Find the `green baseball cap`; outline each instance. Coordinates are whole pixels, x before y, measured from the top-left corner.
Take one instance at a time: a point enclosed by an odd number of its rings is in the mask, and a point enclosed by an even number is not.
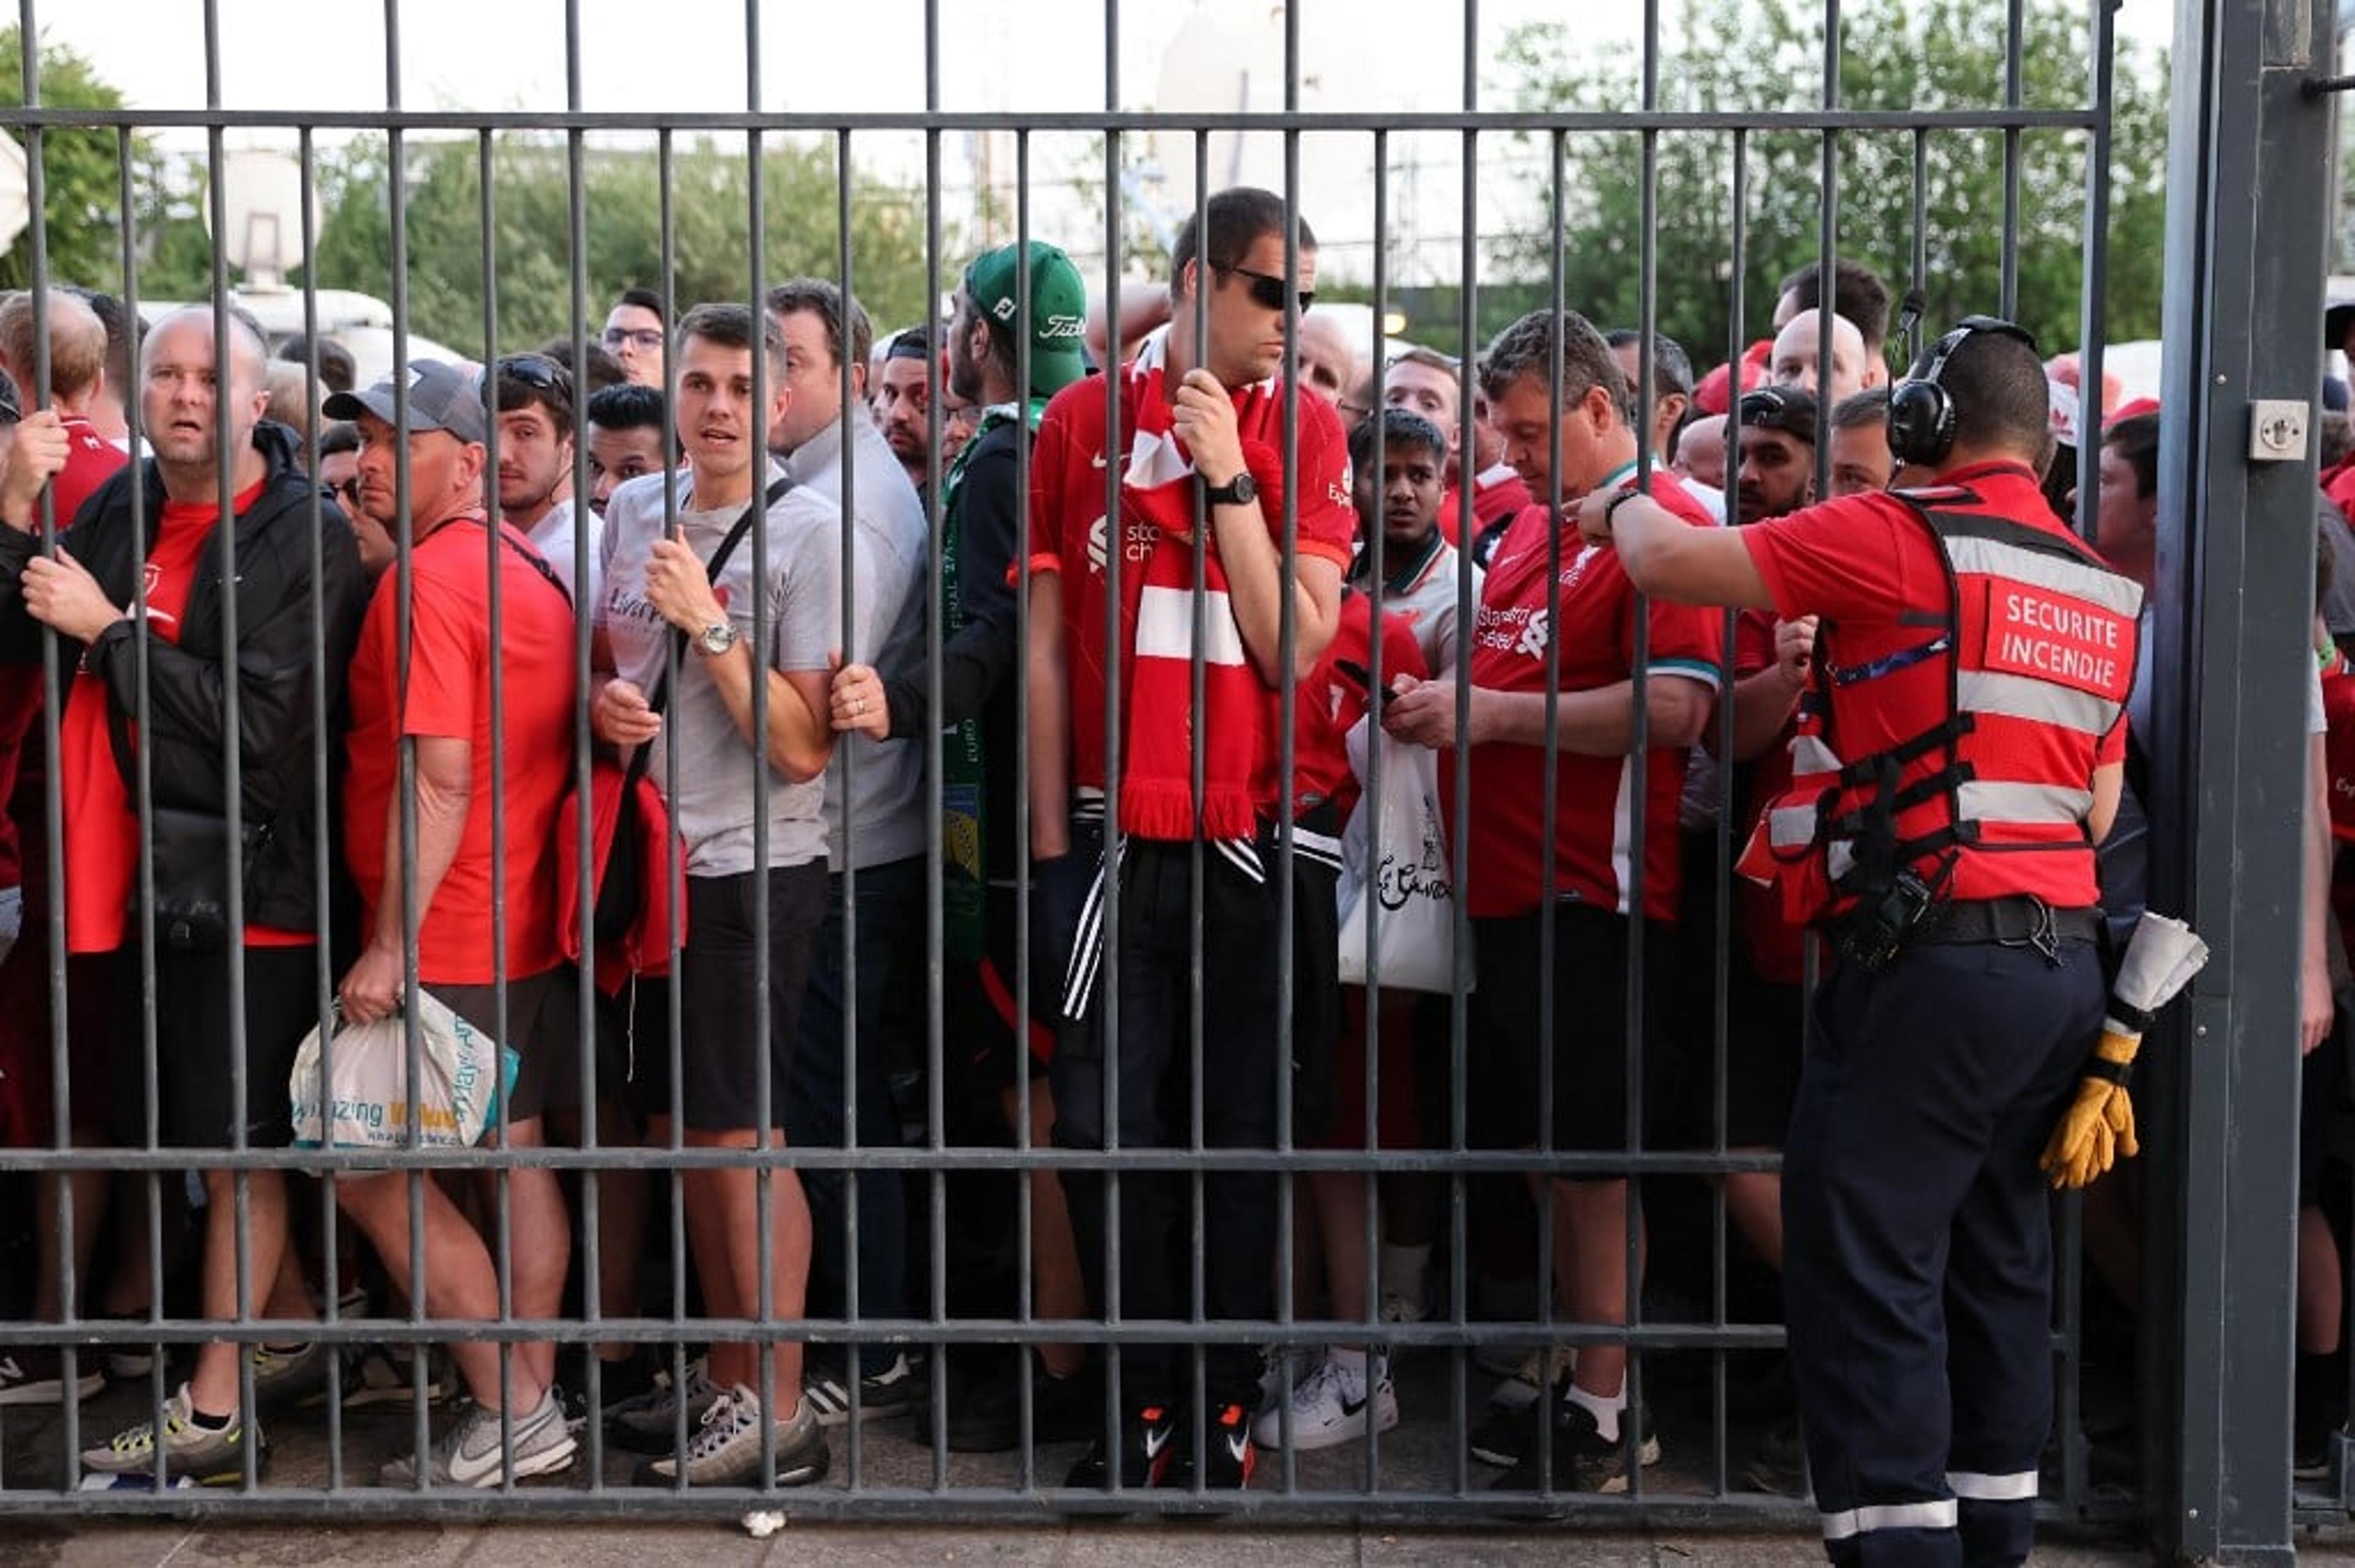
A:
[[[1086,290],[1077,268],[1064,251],[1050,243],[1035,240],[1028,245],[1031,394],[1049,397],[1086,374],[1083,348],[1087,304]],[[1011,334],[1018,321],[1018,246],[1009,244],[984,253],[967,268],[964,284],[983,315],[1001,330]]]

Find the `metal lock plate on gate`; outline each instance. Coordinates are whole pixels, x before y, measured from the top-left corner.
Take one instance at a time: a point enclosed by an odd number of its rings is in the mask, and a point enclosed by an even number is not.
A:
[[[2309,409],[2305,400],[2282,399],[2253,399],[2249,459],[2254,463],[2296,462],[2307,455]]]

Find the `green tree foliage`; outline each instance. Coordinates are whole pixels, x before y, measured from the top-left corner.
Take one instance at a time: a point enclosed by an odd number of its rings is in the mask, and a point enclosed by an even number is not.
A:
[[[470,356],[484,353],[485,334],[482,159],[480,141],[411,141],[402,157],[409,313],[419,331]],[[571,332],[572,270],[567,152],[560,139],[500,138],[491,159],[497,350],[510,353]],[[670,171],[675,297],[680,304],[748,298],[751,284],[749,160],[741,145],[699,138],[675,150]],[[655,151],[593,147],[583,155],[585,308],[592,338],[613,297],[630,285],[662,288],[661,168]],[[359,138],[321,165],[324,220],[317,247],[317,283],[392,298],[389,145],[381,136]],[[838,194],[831,147],[769,138],[762,143],[763,287],[794,274],[839,275]],[[852,287],[879,325],[924,317],[924,216],[920,194],[854,175],[851,213]],[[954,238],[943,236],[943,254],[955,255]]]
[[[2000,304],[2006,139],[2002,133],[1937,131],[1925,137],[1925,275],[1914,278],[1914,133],[1846,133],[1836,137],[1838,251],[1873,265],[1899,293],[1918,283],[1931,327]],[[1853,0],[1840,9],[1839,105],[1845,109],[1925,112],[1991,109],[2004,101],[2004,5],[1996,0]],[[1662,110],[1756,112],[1820,108],[1823,70],[1822,9],[1803,0],[1687,0],[1659,53],[1657,101]],[[1657,137],[1657,323],[1704,364],[1724,360],[1732,340],[1734,143],[1729,133],[1665,133]],[[2110,341],[2154,336],[2159,322],[2167,116],[2164,61],[2122,43],[2116,57],[2105,304]],[[1642,138],[1631,133],[1570,136],[1564,144],[1564,299],[1604,325],[1635,324],[1640,304]],[[2018,315],[2049,353],[2075,347],[2080,333],[2088,138],[2083,132],[2031,130],[2019,134]],[[1767,331],[1780,278],[1819,254],[1825,141],[1812,133],[1753,133],[1742,151],[1747,196],[1742,299],[1744,337]],[[1506,55],[1522,107],[1540,110],[1635,109],[1640,102],[1638,57],[1623,48],[1575,69],[1571,25],[1548,23],[1516,31]],[[2021,101],[2031,109],[2082,109],[2091,97],[2090,37],[2083,6],[2070,0],[2027,0]],[[1553,260],[1542,239],[1497,248],[1506,275],[1547,278]]]
[[[116,293],[122,287],[122,138],[115,129],[50,129],[39,136],[47,258],[51,276]],[[38,52],[38,99],[46,108],[120,111],[125,104],[119,91],[102,80],[92,63],[69,48],[44,45]],[[14,25],[0,30],[0,114],[24,106],[21,32]],[[134,195],[148,200],[160,189],[159,165],[151,138],[142,133],[130,138]],[[24,288],[31,282],[33,234],[29,226],[0,257],[0,288]],[[30,153],[31,135],[21,128],[9,132]],[[140,213],[143,232],[158,213],[151,210]]]

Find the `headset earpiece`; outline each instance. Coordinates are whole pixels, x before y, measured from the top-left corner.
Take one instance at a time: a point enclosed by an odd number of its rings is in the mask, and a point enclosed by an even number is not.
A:
[[[1951,398],[1939,378],[1954,354],[1973,334],[1990,333],[2011,337],[2035,350],[2034,337],[2016,325],[1989,315],[1966,315],[1928,350],[1921,374],[1906,378],[1891,389],[1886,424],[1888,443],[1896,464],[1936,468],[1953,449],[1957,415]]]

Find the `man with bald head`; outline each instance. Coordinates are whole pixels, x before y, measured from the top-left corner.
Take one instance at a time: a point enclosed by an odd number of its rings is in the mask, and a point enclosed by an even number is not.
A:
[[[155,1074],[155,1120],[164,1145],[190,1150],[284,1147],[292,1139],[286,1085],[297,1045],[314,1024],[320,822],[311,784],[311,759],[335,740],[314,724],[319,681],[329,682],[328,725],[340,725],[340,674],[352,651],[360,611],[360,573],[347,528],[318,528],[312,507],[324,505],[284,428],[263,421],[265,347],[247,325],[232,319],[223,356],[210,309],[190,306],[159,322],[144,345],[140,391],[143,429],[153,453],[137,475],[142,502],[134,517],[131,473],[117,474],[86,501],[53,558],[41,555],[36,525],[41,487],[69,465],[71,437],[56,409],[26,417],[0,494],[0,656],[37,659],[44,627],[62,641],[61,663],[75,669],[59,721],[68,950],[112,956],[126,992],[138,995],[143,945],[133,893],[144,830],[153,837],[154,1057],[147,1057],[139,1009],[116,1020],[112,1106],[118,1136],[144,1142],[147,1072]],[[231,1483],[264,1452],[250,1412],[240,1412],[240,1345],[222,1339],[199,1348],[190,1378],[142,1422],[81,1456],[88,1469],[137,1476],[165,1462],[176,1477]],[[250,1288],[257,1298],[277,1275],[287,1236],[284,1173],[252,1168],[240,1179],[193,1154],[207,1189],[201,1290],[204,1317],[227,1320],[238,1315],[240,1239]],[[134,731],[154,786],[144,825],[116,756],[123,733]],[[218,537],[223,480],[233,500],[234,574]],[[223,752],[233,737],[241,757],[233,834]],[[231,855],[241,866],[242,917],[233,927],[226,918]],[[220,671],[240,671],[238,723],[229,728]],[[242,967],[242,1019],[233,1017],[228,956]]]
[[[1808,308],[1795,315],[1774,337],[1770,361],[1770,383],[1815,393],[1822,402],[1834,404],[1862,390],[1874,367],[1858,326],[1845,316],[1832,316],[1832,360],[1828,375],[1820,374],[1822,320],[1819,311]]]
[[[1357,356],[1346,329],[1336,316],[1311,312],[1299,316],[1297,327],[1298,378],[1303,385],[1339,410],[1359,379]],[[1354,421],[1343,409],[1345,423],[1354,428]]]

